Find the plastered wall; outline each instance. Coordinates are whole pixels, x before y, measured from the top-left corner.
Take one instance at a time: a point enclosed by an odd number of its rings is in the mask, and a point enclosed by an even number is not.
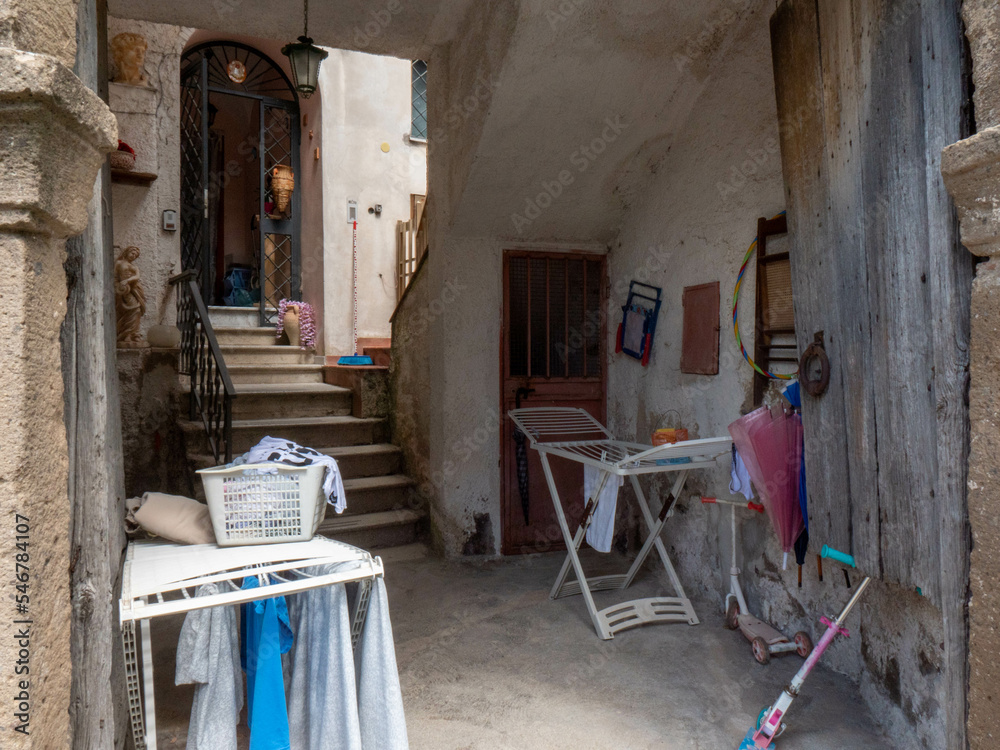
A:
[[[727,426],[751,405],[752,371],[742,359],[731,326],[731,296],[743,255],[755,234],[757,217],[777,214],[784,206],[767,16],[763,11],[753,18],[732,56],[739,69],[722,70],[703,91],[691,117],[641,198],[630,209],[610,253],[611,317],[619,316],[629,278],[663,286],[666,301],[659,320],[653,356],[648,368],[629,358],[612,355],[609,377],[609,423],[615,435],[645,440],[655,427],[682,425],[699,438],[727,434]],[[856,637],[837,641],[824,657],[825,664],[854,678],[877,720],[892,733],[898,748],[943,748],[942,614],[918,594],[876,582],[849,623]],[[794,561],[783,571],[781,549],[768,520],[755,514],[739,513],[739,564],[743,567],[742,583],[752,611],[788,634],[804,629],[819,637],[819,616],[835,614],[851,595],[839,568],[827,562],[823,584],[818,581],[815,553],[824,540],[812,540],[801,589],[797,588]],[[728,462],[721,462],[717,470],[694,474],[664,536],[688,593],[703,596],[721,610],[727,588],[731,541],[729,511],[702,505],[689,496],[700,493],[728,497]],[[714,377],[680,373],[683,287],[720,280],[720,373]],[[752,351],[753,274],[744,279],[742,328],[748,348]],[[651,481],[652,495],[667,491],[663,481]],[[748,671],[753,662],[747,645]]]
[[[352,273],[352,226],[348,221],[348,200],[358,201],[358,337],[390,337],[389,319],[396,304],[395,271],[396,245],[396,221],[410,219],[410,194],[425,194],[427,181],[426,145],[410,141],[411,115],[411,61],[342,50],[331,50],[320,71],[320,94],[323,104],[322,134],[323,156],[324,334],[326,355],[331,356],[351,353],[353,316]],[[367,212],[377,204],[382,206],[381,216]]]

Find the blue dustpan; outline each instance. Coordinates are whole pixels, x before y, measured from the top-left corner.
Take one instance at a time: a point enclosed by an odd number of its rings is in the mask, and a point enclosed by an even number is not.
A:
[[[343,356],[338,359],[338,365],[357,366],[373,366],[373,361],[371,357],[366,355],[356,355],[351,355]]]

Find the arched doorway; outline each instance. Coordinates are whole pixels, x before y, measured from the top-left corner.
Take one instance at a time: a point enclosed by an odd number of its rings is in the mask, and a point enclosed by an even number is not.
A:
[[[272,189],[276,166],[299,176],[299,98],[286,74],[271,58],[243,43],[221,41],[198,44],[183,55],[181,65],[181,249],[183,268],[198,270],[203,297],[208,304],[258,308],[261,326],[273,322],[281,298],[300,298],[300,190],[294,190],[284,206],[282,191]]]

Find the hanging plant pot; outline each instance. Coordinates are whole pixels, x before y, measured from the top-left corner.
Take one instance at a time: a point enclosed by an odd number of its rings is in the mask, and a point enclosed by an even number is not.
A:
[[[294,173],[290,165],[276,165],[272,171],[272,193],[275,199],[276,208],[278,213],[283,214],[287,213],[291,196],[294,190]]]

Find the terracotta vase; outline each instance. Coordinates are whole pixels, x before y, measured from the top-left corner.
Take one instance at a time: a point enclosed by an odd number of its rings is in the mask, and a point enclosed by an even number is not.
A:
[[[126,32],[116,35],[111,42],[111,50],[117,70],[117,75],[113,82],[139,86],[147,86],[148,82],[144,72],[144,65],[147,48],[147,42],[141,34]]]
[[[290,347],[300,347],[300,330],[299,307],[296,305],[289,305],[286,309],[283,321],[283,329],[288,339]]]
[[[291,196],[294,190],[294,174],[291,167],[287,165],[277,165],[273,168],[271,185],[276,207],[276,212],[280,214],[286,213],[288,209]]]

